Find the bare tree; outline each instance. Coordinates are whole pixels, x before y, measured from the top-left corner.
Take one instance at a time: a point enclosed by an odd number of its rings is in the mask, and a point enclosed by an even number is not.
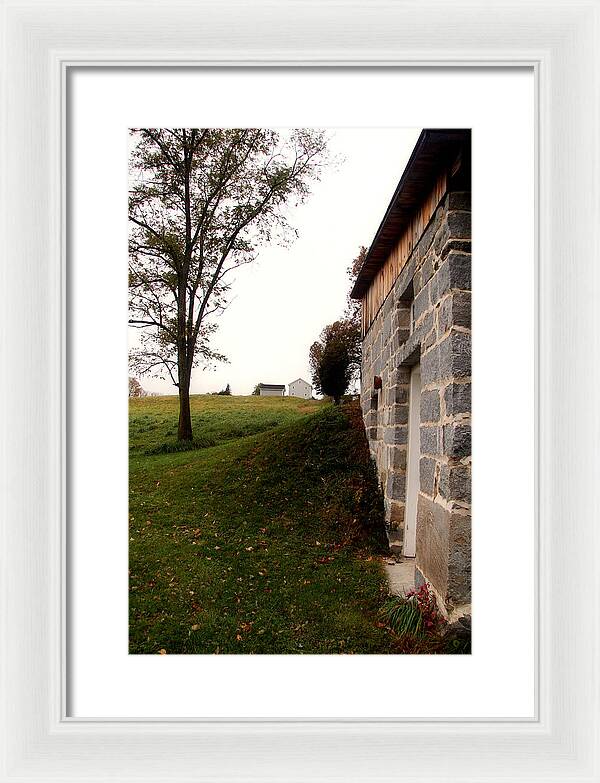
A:
[[[178,439],[192,440],[189,392],[192,369],[201,362],[206,364],[226,358],[211,349],[211,337],[217,326],[216,317],[225,309],[230,286],[229,271],[256,259],[257,249],[266,242],[287,242],[295,233],[287,219],[288,208],[303,201],[309,193],[309,183],[318,178],[326,159],[326,139],[322,130],[298,129],[284,134],[268,129],[144,129],[132,130],[134,146],[130,158],[130,238],[129,255],[130,325],[142,329],[140,347],[131,353],[130,363],[136,373],[169,377],[178,388],[180,401]]]
[[[145,392],[137,379],[133,377],[129,377],[128,386],[129,384],[129,397],[141,397],[145,396]]]

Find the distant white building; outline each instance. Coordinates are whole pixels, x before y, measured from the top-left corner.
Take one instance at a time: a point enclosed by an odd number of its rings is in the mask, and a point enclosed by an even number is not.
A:
[[[279,396],[283,397],[285,393],[285,385],[279,385],[258,383],[259,392],[260,396]]]
[[[312,385],[300,378],[299,378],[294,381],[289,383],[289,396],[299,397],[305,399],[312,399]]]

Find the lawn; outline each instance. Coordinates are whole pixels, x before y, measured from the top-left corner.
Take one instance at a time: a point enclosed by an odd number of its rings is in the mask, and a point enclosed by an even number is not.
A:
[[[347,404],[340,409],[326,403],[289,398],[193,396],[192,413],[195,441],[194,449],[176,452],[177,398],[138,398],[130,401],[130,653],[395,653],[393,634],[379,621],[378,612],[388,592],[380,554],[384,549],[382,506],[357,404]]]

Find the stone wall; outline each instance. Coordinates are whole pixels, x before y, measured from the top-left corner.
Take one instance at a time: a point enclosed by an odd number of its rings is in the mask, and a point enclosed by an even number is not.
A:
[[[401,540],[404,528],[410,370],[419,361],[421,369],[420,431],[420,490],[418,499],[416,561],[418,579],[430,581],[446,611],[470,602],[471,438],[471,254],[470,192],[454,191],[444,196],[365,336],[363,343],[361,403],[369,442],[383,487],[388,527]],[[382,377],[381,390],[375,390],[374,376]]]

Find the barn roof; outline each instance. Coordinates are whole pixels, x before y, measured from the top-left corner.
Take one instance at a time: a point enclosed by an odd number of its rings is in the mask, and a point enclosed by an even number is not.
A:
[[[258,385],[259,388],[275,390],[283,390],[285,389],[285,385],[268,384],[260,383]]]
[[[458,129],[450,130],[442,129],[428,130],[422,131],[402,175],[356,279],[350,297],[361,300],[377,272],[386,260],[395,243],[408,224],[415,210],[426,196],[441,170],[455,159],[461,148],[470,139],[470,130]]]

